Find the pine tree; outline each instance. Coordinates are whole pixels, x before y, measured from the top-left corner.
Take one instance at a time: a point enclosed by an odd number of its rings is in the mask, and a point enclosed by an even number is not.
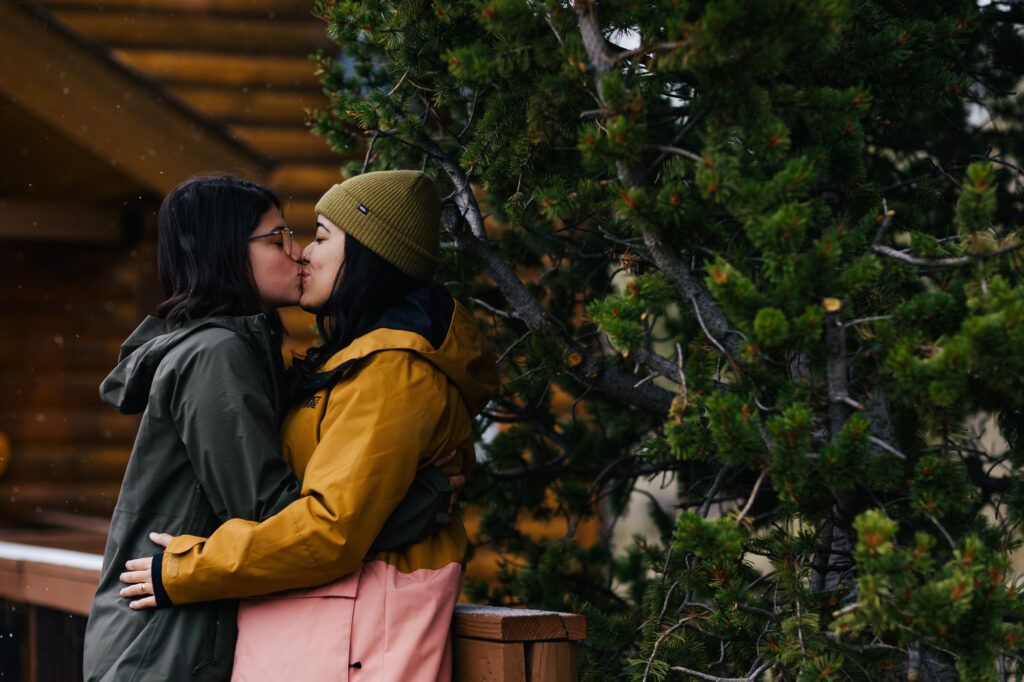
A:
[[[472,599],[583,611],[590,627],[580,669],[584,679],[1003,679],[1024,674],[1024,599],[1009,556],[1021,545],[1024,514],[1024,211],[1021,78],[1024,74],[1024,6],[1008,2],[855,0],[591,0],[321,1],[314,8],[339,46],[339,55],[315,57],[331,107],[310,113],[310,126],[340,152],[366,151],[347,171],[422,167],[445,189],[442,279],[476,315],[502,358],[503,390],[487,411],[486,452],[466,492],[482,508],[481,541],[506,555],[497,585],[471,584]],[[659,475],[677,486],[674,509],[649,506],[655,531],[614,556],[607,541],[584,546],[573,535],[582,519],[616,519],[629,503],[637,482]],[[567,529],[562,538],[542,540],[522,532],[516,521],[530,516]],[[978,434],[979,422],[998,427],[1007,445],[996,448]]]

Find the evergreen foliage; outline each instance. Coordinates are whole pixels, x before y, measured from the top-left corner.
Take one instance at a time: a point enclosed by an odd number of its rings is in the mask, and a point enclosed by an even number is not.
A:
[[[340,52],[315,57],[331,107],[310,113],[310,127],[340,152],[366,151],[346,172],[402,167],[426,169],[445,191],[445,260],[440,277],[480,320],[501,358],[504,388],[485,415],[492,428],[466,495],[481,508],[480,541],[505,556],[497,585],[470,584],[471,599],[583,611],[590,631],[579,666],[584,680],[927,679],[998,680],[1024,675],[1024,597],[1009,555],[1021,545],[1024,508],[1024,212],[1021,78],[1024,74],[1024,6],[1009,2],[857,0],[596,0],[319,1],[316,6]],[[608,540],[578,543],[579,524],[598,517],[608,526],[631,504],[645,504],[635,485],[658,477],[676,491],[669,508],[648,504],[653,531],[616,553]],[[565,533],[552,539],[531,536],[516,523],[532,516]],[[998,448],[979,437],[979,418],[998,426],[1008,446]],[[640,46],[619,47],[627,35]]]

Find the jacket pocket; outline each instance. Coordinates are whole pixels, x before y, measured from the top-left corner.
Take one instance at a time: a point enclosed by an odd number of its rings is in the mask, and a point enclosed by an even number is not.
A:
[[[202,653],[192,665],[190,671],[192,679],[198,681],[224,681],[228,676],[232,662],[236,633],[237,604],[231,601],[209,603],[212,611],[207,620],[209,625],[199,649]]]
[[[322,587],[305,590],[295,590],[262,598],[242,600],[239,607],[238,624],[238,637],[231,680],[235,682],[291,682],[295,680],[349,680],[350,665],[358,669],[358,662],[349,661],[352,621],[358,575],[355,580],[343,579]]]

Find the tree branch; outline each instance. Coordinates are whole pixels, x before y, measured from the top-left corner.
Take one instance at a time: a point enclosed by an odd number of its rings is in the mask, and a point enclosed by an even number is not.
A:
[[[875,244],[871,247],[871,251],[892,258],[920,267],[949,267],[969,264],[996,257],[1024,248],[1024,241],[995,249],[989,252],[975,256],[968,256],[933,259],[921,258],[883,245]]]
[[[741,678],[730,678],[720,677],[697,671],[680,666],[672,666],[671,671],[680,672],[710,682],[755,682],[763,671],[769,668],[771,663],[766,661],[753,671],[749,676]]]
[[[601,32],[592,3],[578,3],[576,11],[581,36],[588,59],[589,64],[599,76],[611,71],[616,60],[609,53],[605,39]],[[600,81],[597,86],[600,88]]]
[[[478,263],[497,285],[518,315],[532,331],[550,327],[565,340],[567,346],[565,370],[579,382],[611,397],[622,400],[650,412],[662,414],[667,412],[674,396],[672,392],[652,384],[636,386],[637,377],[589,353],[563,330],[555,326],[551,315],[529,291],[513,270],[487,242],[478,238],[471,232],[462,228],[464,218],[471,224],[470,216],[462,214],[454,203],[450,202],[442,207],[442,220],[458,246],[459,250]],[[468,204],[466,214],[475,214],[482,225],[478,207],[467,183]]]
[[[645,148],[655,149],[664,153],[678,155],[698,163],[702,162],[702,158],[697,154],[691,151],[685,149],[664,145],[645,145]]]
[[[736,523],[739,524],[749,511],[753,504],[757,496],[760,487],[769,469],[762,469],[762,470],[754,485],[747,502],[736,519]]]
[[[634,359],[642,364],[656,374],[666,378],[678,381],[681,375],[679,367],[668,359],[647,349],[638,349],[630,352],[630,358]]]
[[[641,55],[672,51],[681,47],[685,43],[679,42],[670,42],[666,43],[660,43],[618,53],[614,58],[615,62],[619,62],[632,57]]]
[[[666,275],[682,299],[693,303],[710,336],[721,341],[728,354],[740,351],[740,336],[735,328],[716,305],[711,295],[681,258],[669,248],[653,229],[645,228],[643,232],[644,241],[656,266]],[[582,5],[576,12],[581,35],[590,65],[595,72],[601,107],[607,106],[602,93],[601,77],[612,70],[615,60],[609,53],[592,5]],[[617,166],[619,180],[626,186],[643,186],[646,173],[642,168],[631,168],[620,162]],[[676,153],[681,153],[685,150],[672,150]],[[693,158],[699,159],[699,155],[693,154]]]

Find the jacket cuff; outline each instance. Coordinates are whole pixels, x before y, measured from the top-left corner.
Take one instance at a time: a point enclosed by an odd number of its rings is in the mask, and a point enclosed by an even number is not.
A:
[[[162,583],[162,565],[164,554],[165,553],[161,552],[153,556],[151,570],[151,575],[155,600],[158,608],[174,606],[173,605]]]

